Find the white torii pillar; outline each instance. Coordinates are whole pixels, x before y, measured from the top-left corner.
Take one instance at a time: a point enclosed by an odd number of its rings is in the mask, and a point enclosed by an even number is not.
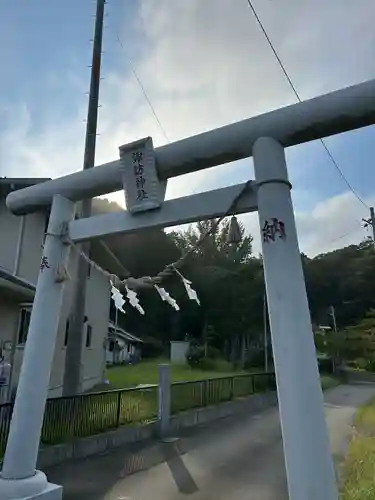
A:
[[[67,224],[74,219],[75,207],[73,202],[59,195],[55,195],[53,201],[36,290],[17,392],[3,466],[0,476],[0,500],[62,500],[62,487],[49,483],[43,472],[35,470],[37,459],[44,413],[54,353],[64,289],[64,280],[57,279],[58,273],[64,269],[60,267],[66,264],[70,247],[62,242],[63,223]]]
[[[298,242],[284,150],[278,142],[268,137],[261,137],[254,143],[253,152],[255,175],[258,186],[258,211],[261,233],[264,268],[277,386],[287,480],[290,500],[338,500],[338,495],[335,474],[328,433],[325,420],[324,405],[303,271]]]

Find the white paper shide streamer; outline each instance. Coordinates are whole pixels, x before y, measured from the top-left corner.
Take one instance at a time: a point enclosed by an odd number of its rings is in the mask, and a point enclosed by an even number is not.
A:
[[[185,278],[179,270],[175,267],[174,269],[177,274],[180,278],[185,288],[187,294],[190,300],[194,300],[195,301],[200,305],[200,301],[198,297],[197,293],[191,286],[192,282]]]
[[[184,286],[189,299],[196,301],[199,306],[201,304],[196,291],[191,286],[192,282],[187,279],[175,268],[176,273],[180,278]],[[125,313],[123,306],[126,301],[122,293],[116,288],[112,282],[110,282],[111,286],[112,299],[114,299],[115,307],[122,312]],[[177,311],[181,310],[176,301],[164,288],[157,285],[154,286],[162,300],[168,303]],[[146,313],[140,304],[136,292],[125,286],[126,292],[126,297],[131,305],[139,311],[143,315]]]
[[[185,289],[190,300],[195,300],[200,306],[200,301],[198,297],[197,292],[191,287],[191,283],[193,283],[182,276],[179,272],[182,281],[184,285]]]
[[[154,285],[154,286],[158,292],[163,301],[165,301],[171,305],[176,311],[179,311],[180,309],[175,299],[173,299],[167,291],[163,288],[156,285]]]
[[[127,292],[127,297],[129,301],[130,304],[140,312],[140,314],[145,315],[145,311],[144,310],[140,304],[138,299],[137,294],[135,291],[131,290],[127,287],[125,287]]]
[[[116,288],[112,282],[110,282],[111,286],[112,299],[114,300],[115,306],[116,308],[125,314],[126,313],[123,307],[126,301],[123,295],[120,290]],[[127,298],[130,304],[135,308],[143,315],[146,313],[140,304],[137,295],[137,293],[125,286],[127,293]]]
[[[120,291],[114,286],[112,282],[110,282],[111,286],[111,291],[113,301],[114,299],[115,308],[119,310],[125,314],[125,309],[124,311],[123,306],[125,302],[124,298]]]

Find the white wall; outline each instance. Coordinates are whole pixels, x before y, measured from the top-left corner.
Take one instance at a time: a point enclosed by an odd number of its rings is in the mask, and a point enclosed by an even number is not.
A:
[[[110,291],[107,279],[101,275],[98,271],[92,270],[87,282],[86,297],[86,308],[85,313],[88,318],[88,323],[92,328],[91,346],[86,348],[86,328],[83,336],[82,351],[82,391],[86,391],[96,385],[103,382],[105,369],[105,349],[104,342],[107,337],[108,331],[108,324],[110,301]],[[57,396],[61,395],[64,375],[66,346],[64,344],[67,320],[69,315],[72,300],[73,282],[69,281],[66,285],[61,313],[60,317],[58,337],[55,352],[54,368],[51,375],[50,386],[53,390],[53,396]],[[74,277],[74,271],[77,264],[77,256],[72,252],[69,264],[69,274]]]
[[[22,219],[11,214],[7,208],[5,202],[5,198],[0,196],[0,236],[1,240],[0,251],[0,266],[13,273],[15,258],[15,252],[17,245],[19,228]]]
[[[13,342],[18,332],[19,314],[19,310],[18,305],[2,296],[0,299],[0,341],[6,341]],[[14,368],[11,382],[13,387],[15,383],[17,383],[20,368],[22,360],[22,354],[21,358],[16,351],[15,356]],[[11,351],[4,351],[4,357],[7,362],[11,362]]]
[[[106,363],[111,365],[115,362],[119,363],[128,361],[130,356],[136,352],[136,347],[130,344],[123,339],[119,337],[117,339],[119,345],[121,348],[116,357],[115,351],[109,351],[110,341],[107,342],[106,353]],[[111,340],[114,340],[114,337],[111,337]]]
[[[92,270],[88,281],[86,301],[86,314],[88,317],[88,322],[92,327],[92,344],[90,348],[86,348],[84,342],[82,360],[84,365],[83,374],[83,390],[87,390],[95,385],[104,381],[105,363],[105,341],[108,335],[108,326],[110,303],[110,288],[107,278],[103,277],[98,271]]]
[[[171,341],[170,350],[170,358],[172,363],[176,363],[183,364],[187,363],[186,358],[186,354],[189,348],[189,342],[181,341]]]
[[[36,285],[42,253],[42,246],[44,239],[46,216],[46,212],[37,212],[24,216],[23,244],[21,250],[18,270],[17,275],[22,278]],[[11,214],[6,206],[4,197],[0,197],[0,236],[1,240],[0,251],[0,266],[14,274],[17,252],[17,248],[22,221],[22,217]]]
[[[23,240],[23,244],[21,248],[20,261],[17,275],[31,283],[36,284],[40,268],[40,264],[43,252],[42,246],[44,241],[47,216],[45,212],[37,212],[25,216],[25,220]]]

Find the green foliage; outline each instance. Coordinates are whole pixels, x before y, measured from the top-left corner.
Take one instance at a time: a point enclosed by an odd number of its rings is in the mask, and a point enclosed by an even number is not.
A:
[[[233,365],[227,361],[221,358],[221,354],[219,350],[211,346],[205,345],[191,345],[186,355],[186,359],[189,366],[194,369],[198,369],[203,371],[220,372],[226,372],[224,373],[232,372],[234,369]]]

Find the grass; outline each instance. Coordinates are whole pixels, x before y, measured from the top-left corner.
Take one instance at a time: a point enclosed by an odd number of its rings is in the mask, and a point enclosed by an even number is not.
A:
[[[339,385],[340,383],[338,379],[332,376],[328,375],[321,375],[321,383],[323,391],[328,389],[333,388]]]
[[[158,365],[161,363],[168,363],[168,360],[159,359],[143,361],[135,365],[123,365],[107,368],[106,375],[110,385],[99,384],[88,392],[93,392],[136,387],[141,384],[158,384]],[[218,361],[216,364],[216,369],[211,371],[191,368],[187,365],[171,364],[171,372],[172,382],[180,382],[204,380],[222,377],[230,377],[241,374],[259,372],[263,371],[258,369],[243,371],[233,369],[232,365],[224,361]],[[321,375],[322,389],[325,390],[338,386],[339,384],[338,379],[329,375]]]
[[[342,475],[343,479],[342,483],[341,500],[369,500],[375,499],[375,397],[357,411],[354,423],[353,435],[342,471]]]
[[[168,363],[166,360],[157,360],[143,361],[135,365],[125,365],[117,366],[107,369],[107,377],[110,383],[109,386],[96,387],[95,390],[106,389],[119,389],[135,387],[141,384],[157,384],[158,380],[158,365],[163,362]],[[233,370],[230,364],[225,362],[218,362],[216,366],[216,370],[210,371],[191,368],[187,365],[171,364],[171,374],[172,382],[176,382],[195,381],[199,380],[237,375],[245,372]]]

